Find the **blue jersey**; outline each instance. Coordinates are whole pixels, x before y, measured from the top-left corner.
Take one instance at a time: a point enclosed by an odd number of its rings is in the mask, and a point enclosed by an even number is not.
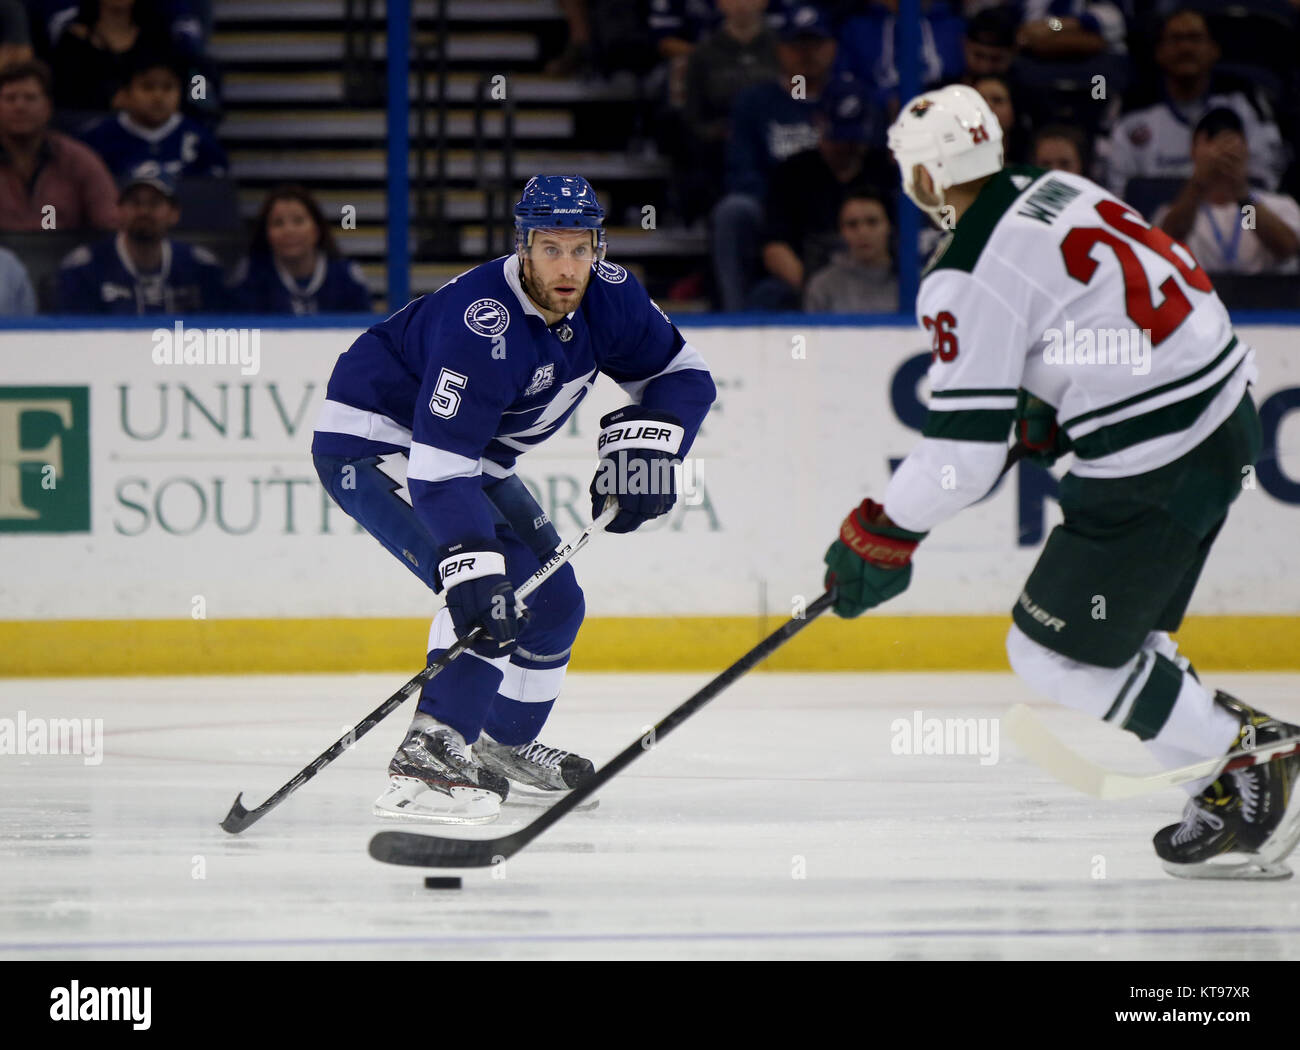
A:
[[[313,273],[303,279],[296,278],[267,257],[255,256],[241,263],[234,277],[234,310],[244,313],[310,315],[325,313],[371,313],[373,309],[370,293],[358,264],[343,258],[329,258],[321,252]]]
[[[836,68],[851,73],[870,88],[872,105],[883,110],[898,99],[899,74],[895,58],[900,30],[896,15],[884,7],[873,7],[865,13],[853,16],[846,21],[840,33]],[[920,29],[920,70],[922,87],[931,88],[955,79],[964,67],[964,20],[944,4],[933,4],[922,13]]]
[[[220,311],[226,307],[222,270],[216,258],[206,249],[172,240],[164,241],[160,270],[142,273],[134,267],[125,251],[123,234],[117,234],[92,245],[84,245],[73,250],[62,262],[58,277],[57,312],[71,314],[148,315]]]
[[[361,335],[335,366],[313,440],[313,454],[359,457],[407,451],[407,480],[413,506],[439,545],[493,537],[493,517],[481,486],[514,473],[517,458],[559,430],[602,373],[614,379],[633,400],[646,407],[675,414],[686,430],[679,453],[684,457],[716,394],[705,363],[626,269],[608,262],[597,263],[579,308],[551,327],[520,287],[518,256],[511,255],[476,267],[433,294],[421,297]]]
[[[124,112],[102,120],[81,134],[82,140],[99,154],[115,178],[164,174],[173,178],[225,176],[228,166],[226,154],[211,132],[196,120],[176,113],[156,129],[147,129],[137,124]]]
[[[755,84],[741,91],[733,102],[726,160],[726,188],[729,193],[748,194],[762,201],[766,193],[768,176],[777,164],[794,154],[818,147],[819,135],[815,121],[817,111],[815,103],[792,98],[789,89],[774,81]]]

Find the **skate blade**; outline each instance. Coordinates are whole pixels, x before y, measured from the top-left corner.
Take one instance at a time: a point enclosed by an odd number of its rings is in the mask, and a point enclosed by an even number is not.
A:
[[[1273,862],[1266,862],[1258,857],[1238,862],[1203,862],[1184,864],[1162,861],[1162,865],[1167,873],[1179,878],[1192,879],[1227,880],[1276,881],[1291,879],[1293,872],[1287,865]]]
[[[375,817],[399,823],[459,825],[482,825],[492,823],[498,819],[499,813],[473,817],[444,814],[413,812],[409,810],[395,811],[387,810],[376,804],[372,811]]]
[[[1262,861],[1269,864],[1279,864],[1290,855],[1300,841],[1300,783],[1292,784],[1292,794],[1277,830],[1271,838],[1261,846],[1257,854]]]
[[[547,808],[569,795],[568,791],[545,790],[522,786],[511,780],[511,786],[505,804],[528,808]],[[573,807],[573,812],[587,812],[598,807],[601,801],[596,798]]]
[[[477,825],[489,823],[497,819],[500,811],[500,799],[494,793],[477,788],[463,787],[450,787],[450,798],[429,788],[422,783],[405,778],[394,778],[395,783],[375,801],[372,811],[374,815],[383,819],[407,822]]]

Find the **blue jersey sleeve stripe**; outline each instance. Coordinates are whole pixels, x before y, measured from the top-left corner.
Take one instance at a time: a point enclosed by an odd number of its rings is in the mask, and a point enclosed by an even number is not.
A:
[[[482,474],[481,461],[419,442],[412,442],[407,474],[408,478],[432,483],[436,483],[458,478],[473,478]]]
[[[500,479],[508,477],[515,473],[515,466],[505,467],[485,457],[481,462],[481,468],[484,474],[492,478]]]
[[[345,434],[383,443],[410,447],[413,433],[392,419],[379,413],[357,408],[338,401],[326,399],[314,430],[318,432]]]

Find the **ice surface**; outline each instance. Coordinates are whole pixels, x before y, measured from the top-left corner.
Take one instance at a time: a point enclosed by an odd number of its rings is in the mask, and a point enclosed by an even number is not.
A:
[[[1300,958],[1300,881],[1231,885],[1174,880],[1160,871],[1149,836],[1180,813],[1184,796],[1176,792],[1119,803],[1094,802],[1055,782],[999,739],[999,762],[983,765],[977,756],[893,754],[895,718],[996,718],[1011,702],[1034,700],[1010,674],[755,674],[734,686],[608,785],[597,810],[570,815],[498,870],[466,871],[462,891],[424,890],[424,870],[381,865],[368,858],[365,845],[381,824],[369,812],[411,711],[400,710],[263,821],[236,838],[217,827],[240,789],[250,807],[263,799],[403,682],[403,675],[41,680],[0,680],[0,716],[103,718],[103,764],[72,757],[0,755],[0,958],[449,958],[460,952],[475,958]],[[543,739],[604,762],[709,678],[693,675],[573,675]],[[1238,674],[1205,677],[1273,713],[1300,720],[1300,677]],[[1050,713],[1075,746],[1129,768],[1142,768],[1145,752],[1131,739],[1068,712]],[[538,810],[509,806],[497,825],[440,832],[493,837],[530,820]]]

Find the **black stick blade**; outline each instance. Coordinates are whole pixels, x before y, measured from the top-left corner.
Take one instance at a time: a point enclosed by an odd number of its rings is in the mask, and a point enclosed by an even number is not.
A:
[[[237,834],[246,828],[251,821],[247,820],[249,813],[242,805],[242,791],[237,797],[229,812],[220,825],[227,833]]]
[[[445,838],[398,831],[385,831],[377,834],[370,840],[369,853],[372,858],[383,863],[410,866],[444,868],[466,868],[489,867],[504,860],[514,852],[513,835],[502,838],[481,840]]]

